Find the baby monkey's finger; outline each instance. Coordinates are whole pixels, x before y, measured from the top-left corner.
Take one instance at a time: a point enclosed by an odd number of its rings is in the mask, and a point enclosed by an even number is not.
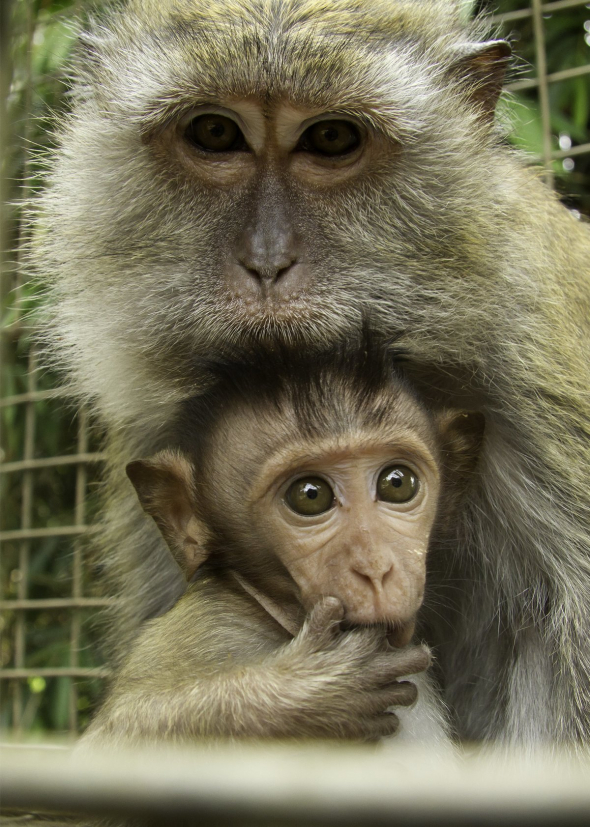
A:
[[[367,741],[377,741],[383,738],[389,737],[395,734],[399,728],[400,722],[398,716],[393,712],[389,711],[385,711],[367,720],[364,724],[364,729]]]
[[[387,671],[397,677],[402,677],[418,673],[424,671],[431,665],[432,659],[431,654],[428,648],[424,646],[412,646],[407,648],[398,650],[391,650],[388,656],[389,660],[389,667]]]
[[[339,624],[344,615],[344,607],[338,598],[332,597],[324,597],[313,607],[300,633],[304,637],[319,649],[329,645],[333,640],[339,628]]]
[[[396,683],[371,693],[367,699],[368,708],[376,714],[383,712],[390,707],[397,706],[411,706],[416,700],[418,691],[415,685],[409,682],[405,682]]]
[[[429,652],[420,648],[414,648],[410,651],[399,651],[395,653],[381,653],[367,665],[364,671],[365,678],[369,686],[386,686],[398,680],[423,671],[430,665],[431,660]]]

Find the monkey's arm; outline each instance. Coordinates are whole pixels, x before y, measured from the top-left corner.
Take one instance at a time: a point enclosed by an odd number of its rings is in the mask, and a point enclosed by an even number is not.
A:
[[[385,650],[382,636],[373,628],[344,633],[337,628],[343,612],[339,602],[329,598],[314,608],[298,635],[289,642],[271,618],[242,610],[244,626],[237,636],[242,653],[224,642],[223,617],[213,604],[199,598],[199,612],[210,609],[208,625],[213,634],[202,633],[189,600],[180,601],[168,615],[153,621],[120,673],[107,700],[85,736],[85,743],[137,742],[166,739],[179,741],[200,738],[326,738],[374,740],[394,733],[399,719],[387,710],[391,706],[412,704],[417,695],[413,684],[396,682],[399,678],[428,668],[429,656],[425,649]],[[181,639],[171,638],[182,627]]]

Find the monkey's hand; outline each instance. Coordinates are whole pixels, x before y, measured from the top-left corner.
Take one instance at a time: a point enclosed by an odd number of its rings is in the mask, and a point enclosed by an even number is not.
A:
[[[429,651],[423,646],[411,646],[400,649],[389,648],[382,630],[372,627],[361,628],[343,632],[339,625],[344,613],[339,599],[328,597],[319,602],[312,610],[298,635],[278,653],[267,660],[273,674],[284,669],[285,685],[283,699],[282,720],[287,726],[286,736],[318,737],[372,741],[393,734],[399,726],[399,720],[389,707],[411,705],[417,698],[417,689],[412,683],[398,679],[427,669],[431,661]]]
[[[431,657],[424,647],[389,648],[383,631],[373,627],[342,631],[339,625],[343,617],[343,606],[336,598],[326,598],[314,607],[300,631],[293,640],[262,656],[237,663],[225,662],[223,667],[200,673],[194,669],[187,650],[179,663],[179,678],[171,681],[174,664],[137,676],[149,659],[151,637],[138,644],[135,658],[122,669],[110,695],[85,736],[85,744],[121,741],[140,743],[146,741],[210,739],[339,739],[371,741],[393,734],[400,723],[389,707],[411,705],[417,697],[416,686],[399,678],[427,669]]]

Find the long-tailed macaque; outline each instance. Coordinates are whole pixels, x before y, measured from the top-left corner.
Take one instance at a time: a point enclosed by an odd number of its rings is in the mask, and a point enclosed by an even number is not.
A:
[[[124,654],[144,620],[169,608],[187,586],[158,532],[145,522],[121,469],[131,458],[151,455],[167,445],[182,401],[204,391],[208,361],[230,345],[241,349],[262,340],[310,352],[357,332],[367,314],[376,332],[405,349],[413,384],[448,406],[482,411],[487,421],[481,482],[457,517],[454,540],[431,568],[437,608],[424,616],[423,635],[437,650],[444,697],[460,737],[532,744],[546,739],[587,741],[590,736],[590,357],[590,235],[506,143],[493,115],[511,50],[505,42],[490,39],[484,22],[468,23],[460,0],[131,0],[116,6],[82,35],[73,84],[72,111],[59,130],[44,192],[32,208],[37,227],[31,245],[31,265],[48,287],[47,341],[75,389],[108,423],[110,470],[103,545],[113,588],[121,600],[111,644]]]
[[[427,551],[436,556],[447,542],[461,498],[473,478],[484,427],[481,415],[455,411],[428,413],[392,370],[387,358],[368,349],[359,360],[350,347],[317,365],[273,352],[223,366],[225,377],[202,398],[185,405],[178,425],[181,450],[164,450],[148,460],[131,462],[126,469],[145,511],[154,518],[190,588],[169,612],[145,624],[103,707],[85,738],[86,743],[210,737],[257,738],[340,738],[374,740],[397,730],[398,718],[388,707],[412,704],[416,698],[415,685],[397,679],[424,670],[430,661],[427,650],[410,644],[424,594]],[[420,678],[421,703],[405,718],[402,736],[438,744],[448,736],[444,717],[425,678]]]

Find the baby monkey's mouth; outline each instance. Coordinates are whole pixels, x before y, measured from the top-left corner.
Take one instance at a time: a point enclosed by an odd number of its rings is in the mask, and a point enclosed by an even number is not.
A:
[[[352,622],[345,619],[340,623],[340,627],[343,632],[364,628],[376,628],[382,630],[384,638],[391,647],[396,648],[401,648],[409,644],[412,640],[415,629],[415,618],[409,621],[401,622],[394,621],[372,624]]]

